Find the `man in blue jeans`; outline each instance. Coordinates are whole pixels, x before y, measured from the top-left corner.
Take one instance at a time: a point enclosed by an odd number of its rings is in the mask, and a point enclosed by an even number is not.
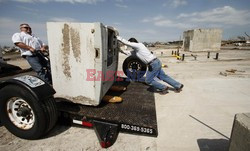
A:
[[[145,82],[149,85],[150,85],[157,89],[160,93],[160,94],[164,94],[168,93],[168,87],[158,82],[154,79],[156,77],[174,87],[177,92],[180,92],[182,89],[184,85],[171,78],[170,76],[166,75],[162,68],[162,64],[160,60],[148,50],[146,46],[142,43],[138,43],[138,41],[134,38],[130,38],[128,41],[124,39],[119,36],[117,36],[117,39],[122,43],[134,49],[132,50],[135,51],[137,57],[143,62],[148,65],[148,70],[146,74],[146,78]],[[128,55],[131,55],[131,52],[127,51],[123,52],[124,53]]]
[[[12,36],[12,40],[15,45],[19,48],[21,52],[21,56],[27,60],[31,67],[37,74],[41,79],[51,84],[52,84],[51,76],[50,72],[46,71],[43,64],[42,63],[40,58],[36,54],[36,50],[37,50],[45,51],[45,44],[37,37],[36,37],[32,34],[32,30],[30,26],[28,24],[24,23],[20,25],[20,33],[16,33]]]

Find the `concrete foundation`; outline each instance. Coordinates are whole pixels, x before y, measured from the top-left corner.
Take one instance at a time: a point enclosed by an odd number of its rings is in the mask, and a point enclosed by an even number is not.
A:
[[[216,51],[220,50],[221,44],[222,34],[222,30],[220,29],[196,29],[192,30],[184,31],[183,36],[183,47],[184,51]]]
[[[232,130],[230,144],[229,151],[249,151],[250,149],[250,113],[244,113],[240,114],[236,114],[234,121],[234,122]]]

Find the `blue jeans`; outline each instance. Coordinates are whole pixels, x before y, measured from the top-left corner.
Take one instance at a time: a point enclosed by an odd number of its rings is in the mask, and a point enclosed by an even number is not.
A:
[[[50,84],[52,84],[51,75],[50,71],[47,71],[41,63],[39,57],[35,56],[26,56],[26,60],[27,60],[31,67],[37,74],[41,79],[49,83]]]
[[[180,88],[181,84],[181,83],[178,82],[173,79],[169,76],[165,74],[165,73],[162,69],[162,64],[160,60],[158,59],[154,60],[149,66],[151,66],[152,70],[152,71],[147,70],[146,78],[145,82],[149,85],[153,86],[155,88],[160,90],[160,91],[165,89],[168,87],[154,80],[155,77],[160,78],[158,79],[162,80],[170,85],[176,89]]]

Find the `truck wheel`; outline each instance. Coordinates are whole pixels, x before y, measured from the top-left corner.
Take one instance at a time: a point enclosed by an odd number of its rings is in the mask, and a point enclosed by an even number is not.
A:
[[[135,78],[137,80],[144,76],[146,72],[147,68],[147,65],[140,60],[139,59],[138,57],[134,56],[130,56],[126,58],[123,63],[123,71],[127,77],[131,78]]]
[[[48,99],[41,101],[37,100],[28,90],[20,86],[16,85],[8,85],[0,90],[0,118],[3,125],[13,134],[21,138],[28,139],[37,139],[45,135],[49,130],[53,128],[57,120],[58,115],[55,102],[52,97]]]

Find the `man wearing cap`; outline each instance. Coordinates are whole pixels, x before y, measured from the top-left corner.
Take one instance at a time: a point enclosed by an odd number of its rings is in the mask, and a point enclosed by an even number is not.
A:
[[[43,67],[38,56],[36,54],[35,56],[35,51],[38,50],[45,51],[45,44],[37,37],[36,37],[32,34],[32,30],[30,26],[28,24],[24,23],[20,25],[20,33],[16,33],[12,36],[12,40],[15,45],[19,48],[21,52],[21,56],[26,59],[32,68],[37,74],[40,78],[49,83],[51,83],[51,77],[50,73],[46,71]]]
[[[160,93],[160,94],[164,94],[168,93],[168,87],[156,81],[155,78],[156,77],[171,85],[171,86],[175,88],[176,92],[180,92],[182,89],[184,85],[178,82],[169,76],[165,74],[165,73],[162,68],[162,64],[160,60],[153,54],[151,53],[143,43],[139,43],[135,38],[131,38],[128,40],[126,40],[119,36],[117,36],[117,40],[118,40],[122,43],[132,48],[138,58],[143,62],[148,65],[148,70],[146,76],[145,82],[149,85],[150,85],[157,89]],[[127,51],[125,51],[121,52],[127,55],[131,55],[131,52]]]

